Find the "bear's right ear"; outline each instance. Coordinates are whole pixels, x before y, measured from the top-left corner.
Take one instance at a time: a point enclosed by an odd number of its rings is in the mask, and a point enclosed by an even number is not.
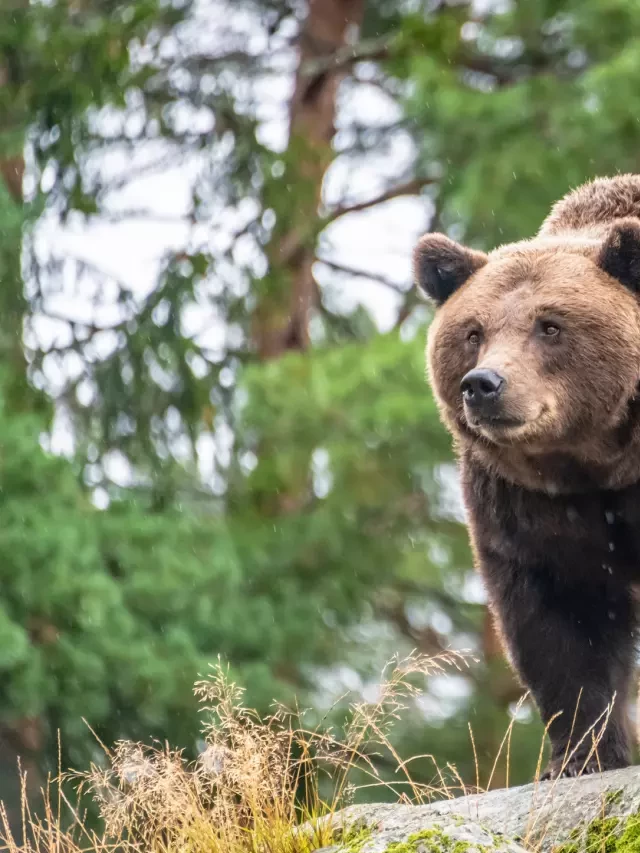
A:
[[[438,305],[444,303],[454,291],[460,287],[472,274],[487,263],[488,258],[484,253],[469,249],[459,244],[442,234],[430,233],[422,237],[415,248],[413,258],[415,283],[420,290]]]
[[[597,261],[599,266],[606,272],[635,293],[640,293],[640,227],[636,219],[623,219],[614,225],[610,232],[601,249]]]

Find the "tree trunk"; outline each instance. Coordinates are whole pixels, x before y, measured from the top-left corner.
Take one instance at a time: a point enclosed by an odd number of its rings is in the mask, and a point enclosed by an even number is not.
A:
[[[24,214],[23,181],[25,166],[22,144],[19,140],[13,150],[4,148],[0,161],[0,197],[2,204],[0,215],[0,276],[2,280],[0,299],[0,355],[8,372],[3,381],[2,391],[5,407],[14,412],[41,410],[46,404],[44,396],[30,385],[27,374],[27,363],[23,347],[23,324],[26,308],[22,270],[22,241],[25,218]],[[42,721],[33,717],[24,717],[0,724],[0,799],[4,800],[9,823],[19,839],[21,830],[21,774],[24,774],[24,793],[30,799],[38,796],[44,780],[39,765],[43,736]],[[9,86],[17,90],[23,81],[17,79],[14,58],[0,55],[0,86]],[[11,14],[29,15],[29,0],[18,0]],[[0,130],[14,132],[16,128],[10,115],[1,115]]]
[[[295,86],[289,109],[289,144],[284,156],[284,174],[274,183],[272,208],[276,214],[276,223],[267,254],[270,271],[259,284],[260,290],[254,323],[254,342],[260,358],[265,360],[277,357],[289,349],[304,350],[309,346],[309,320],[316,296],[312,267],[314,262],[316,233],[313,225],[317,220],[324,175],[334,156],[332,146],[337,90],[347,71],[344,66],[314,71],[313,68],[345,46],[359,28],[363,17],[365,0],[310,0],[308,14],[299,36],[299,59]]]
[[[23,347],[23,324],[27,305],[22,277],[22,244],[25,221],[23,182],[25,167],[24,153],[23,116],[12,114],[11,106],[7,106],[0,118],[0,130],[5,137],[17,140],[9,147],[5,142],[0,159],[0,230],[2,237],[0,248],[0,274],[3,284],[0,294],[0,355],[10,371],[3,384],[4,403],[10,410],[18,412],[42,410],[46,407],[44,395],[37,392],[29,383],[27,375],[28,366]],[[11,93],[7,103],[17,100],[20,87],[26,83],[21,61],[16,51],[8,47],[0,57],[0,87],[9,88]],[[30,13],[29,0],[15,0],[12,12],[14,23],[20,16],[27,17]]]
[[[289,136],[287,149],[281,156],[280,177],[266,182],[263,203],[276,214],[275,225],[266,251],[268,270],[265,276],[255,283],[257,302],[252,321],[253,343],[259,359],[265,361],[278,358],[288,351],[305,351],[309,345],[309,324],[313,307],[318,297],[313,271],[323,179],[334,157],[332,145],[338,88],[346,73],[344,63],[332,69],[330,58],[356,34],[363,17],[365,0],[310,0],[307,17],[299,35],[298,64],[293,94],[289,106]],[[287,515],[300,510],[310,497],[309,456],[306,452],[300,454],[295,474],[282,483],[269,476],[267,488],[255,490],[254,495],[259,513],[269,516]],[[257,451],[261,464],[268,464],[274,450],[263,441]]]

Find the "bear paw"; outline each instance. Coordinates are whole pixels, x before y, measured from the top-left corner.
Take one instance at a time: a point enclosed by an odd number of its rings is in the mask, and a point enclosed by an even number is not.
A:
[[[616,755],[608,757],[603,755],[587,757],[583,754],[567,758],[564,754],[552,759],[541,776],[541,781],[552,780],[560,778],[570,778],[602,772],[627,766],[629,762]]]

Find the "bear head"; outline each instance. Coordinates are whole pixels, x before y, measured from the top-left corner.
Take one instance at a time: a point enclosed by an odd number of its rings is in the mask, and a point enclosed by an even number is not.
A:
[[[427,358],[430,380],[445,423],[455,435],[488,448],[508,448],[528,454],[579,453],[582,459],[598,460],[611,451],[611,443],[628,422],[630,402],[636,399],[640,375],[640,222],[633,219],[616,221],[598,237],[566,234],[507,245],[488,255],[467,248],[440,234],[425,234],[413,253],[416,285],[435,303],[436,313],[428,333]]]

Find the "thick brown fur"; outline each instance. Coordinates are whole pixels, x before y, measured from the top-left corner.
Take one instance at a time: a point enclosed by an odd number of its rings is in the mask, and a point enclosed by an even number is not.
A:
[[[640,577],[640,175],[597,180],[578,189],[556,204],[535,238],[501,247],[487,255],[463,247],[441,235],[426,234],[415,249],[416,283],[438,304],[426,346],[430,379],[444,422],[455,438],[474,552],[511,661],[535,698],[550,733],[552,748],[549,777],[623,766],[630,761],[630,740],[626,712],[635,651],[636,617],[634,590]],[[496,395],[480,398],[468,382],[478,374],[499,378]],[[593,737],[608,722],[594,751]]]

